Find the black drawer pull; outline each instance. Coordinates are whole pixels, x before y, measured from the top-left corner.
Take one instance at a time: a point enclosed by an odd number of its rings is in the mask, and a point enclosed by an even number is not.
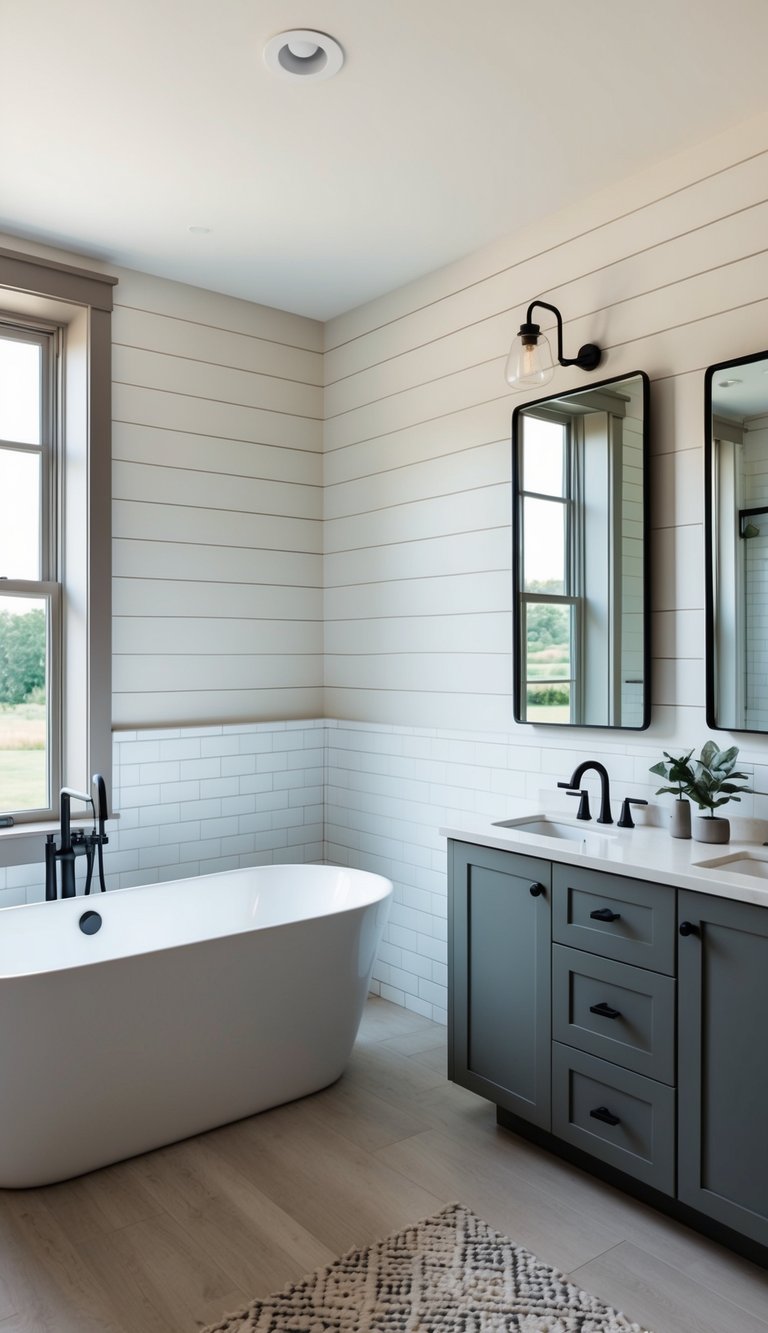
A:
[[[611,1126],[615,1126],[620,1124],[620,1118],[612,1113],[605,1107],[599,1107],[590,1111],[590,1117],[594,1118]]]
[[[590,918],[605,922],[612,922],[620,919],[620,914],[607,907],[594,910],[590,913]]]
[[[530,885],[529,892],[532,897],[536,897],[541,896],[544,892],[544,886],[535,882]]]
[[[699,932],[699,927],[695,924],[684,920],[679,927],[679,934],[684,937],[692,935],[697,935]]]
[[[621,1012],[609,1006],[606,1002],[601,1002],[590,1007],[590,1012],[609,1019],[616,1019],[621,1017]]]

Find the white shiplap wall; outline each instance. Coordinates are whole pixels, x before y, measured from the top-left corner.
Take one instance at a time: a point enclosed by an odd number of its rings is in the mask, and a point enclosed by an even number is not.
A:
[[[322,528],[322,327],[314,321],[131,271],[119,271],[113,325],[113,721],[116,728],[305,717],[320,713],[322,680],[321,534]]]
[[[707,145],[543,224],[333,321],[326,328],[325,559],[326,715],[416,726],[515,731],[511,713],[510,428],[512,409],[526,397],[505,390],[503,362],[528,301],[540,295],[560,306],[565,316],[566,351],[594,338],[606,349],[600,378],[643,369],[651,375],[652,531],[654,574],[654,722],[647,738],[657,743],[703,732],[703,372],[707,364],[763,348],[768,308],[768,122]],[[560,369],[548,392],[589,383],[584,373]],[[563,746],[589,746],[591,733],[563,733]]]
[[[117,275],[114,292],[112,397],[113,433],[113,723],[116,728],[212,724],[313,717],[322,712],[322,459],[323,369],[322,324],[306,318],[3,234],[0,243],[10,249]]]

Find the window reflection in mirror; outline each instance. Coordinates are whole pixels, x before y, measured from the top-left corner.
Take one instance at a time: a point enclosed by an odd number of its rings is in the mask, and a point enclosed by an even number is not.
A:
[[[647,376],[639,373],[569,394],[545,399],[516,409],[513,420],[515,691],[515,719],[527,723],[643,729],[649,721],[646,522]]]
[[[706,452],[707,640],[707,722],[714,728],[768,732],[768,351],[711,367],[704,378],[708,429]]]

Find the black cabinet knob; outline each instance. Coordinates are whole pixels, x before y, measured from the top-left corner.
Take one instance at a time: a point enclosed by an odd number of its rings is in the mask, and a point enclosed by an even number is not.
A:
[[[590,1117],[598,1120],[611,1126],[619,1125],[621,1122],[619,1117],[610,1112],[608,1108],[601,1106],[590,1111]]]
[[[533,883],[530,885],[529,892],[533,898],[540,896],[544,893],[544,886],[539,883]]]
[[[590,1006],[590,1012],[609,1019],[616,1019],[621,1017],[621,1012],[613,1008],[604,1002]]]
[[[612,922],[620,919],[620,914],[609,908],[595,909],[590,914],[590,918],[604,922]]]
[[[699,932],[699,927],[695,924],[688,921],[683,921],[679,927],[679,935],[686,937],[692,935],[697,935]]]

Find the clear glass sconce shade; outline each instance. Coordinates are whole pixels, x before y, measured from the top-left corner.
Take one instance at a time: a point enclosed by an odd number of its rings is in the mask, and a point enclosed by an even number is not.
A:
[[[554,375],[555,368],[548,339],[543,334],[539,334],[535,343],[523,343],[522,337],[518,336],[513,342],[507,361],[505,371],[505,378],[512,387],[519,389],[542,386],[550,382]]]

